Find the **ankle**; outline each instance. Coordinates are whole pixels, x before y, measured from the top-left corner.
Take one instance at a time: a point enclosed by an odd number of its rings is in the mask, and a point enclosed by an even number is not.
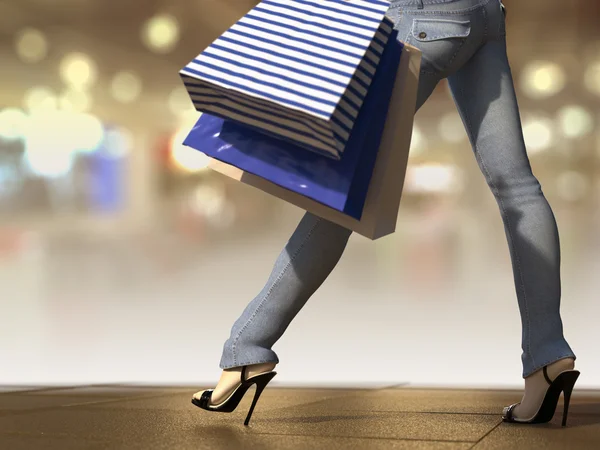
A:
[[[564,358],[547,365],[546,368],[549,378],[553,380],[561,373],[569,370],[573,370],[575,366],[574,362],[574,358]],[[543,378],[543,368],[542,368],[525,378],[525,382],[539,378],[541,381]]]
[[[276,364],[277,363],[268,362],[264,363],[260,363],[256,364],[248,365],[247,370],[248,376],[253,376],[262,373],[271,371],[275,368]]]

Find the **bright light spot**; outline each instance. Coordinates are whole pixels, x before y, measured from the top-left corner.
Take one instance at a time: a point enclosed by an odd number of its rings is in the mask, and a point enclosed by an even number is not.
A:
[[[467,136],[465,131],[464,126],[460,117],[457,113],[447,113],[441,120],[439,124],[439,132],[443,139],[449,142],[454,143],[458,143],[463,141]]]
[[[68,173],[71,169],[73,165],[73,150],[68,143],[68,130],[63,117],[64,112],[37,112],[31,115],[31,122],[30,131],[27,135],[25,145],[25,159],[32,173],[45,177],[59,177]]]
[[[76,151],[89,152],[95,150],[103,140],[103,127],[99,120],[94,116],[66,111],[38,111],[31,115],[25,142],[25,158],[31,171],[36,174],[47,177],[57,177],[68,173],[72,168]]]
[[[188,93],[185,87],[178,87],[173,90],[169,96],[168,100],[168,104],[170,109],[173,114],[178,115],[186,114],[190,111],[196,111]]]
[[[559,93],[565,87],[566,81],[566,76],[564,70],[558,65],[554,63],[546,61],[533,61],[523,71],[521,77],[521,85],[525,94],[534,99],[541,99],[550,97]]]
[[[156,15],[146,22],[142,30],[142,41],[149,49],[159,53],[167,53],[174,49],[178,42],[180,33],[179,24],[176,18],[170,15]]]
[[[24,104],[27,109],[32,112],[37,111],[52,111],[57,109],[58,100],[52,90],[46,87],[37,86],[29,89],[25,94]]]
[[[201,185],[195,190],[191,205],[193,210],[209,218],[214,218],[222,213],[225,205],[225,193],[223,189],[218,187],[215,185]]]
[[[208,170],[208,166],[210,161],[210,157],[190,147],[183,145],[183,142],[189,133],[190,131],[190,127],[184,126],[175,134],[171,140],[170,146],[171,148],[171,160],[176,167],[183,172],[196,173]]]
[[[30,171],[34,174],[43,177],[51,178],[64,176],[70,172],[73,166],[73,155],[66,153],[51,154],[42,147],[38,145],[31,144],[27,149],[25,156],[26,161]]]
[[[571,105],[560,109],[557,116],[558,123],[563,135],[569,138],[575,138],[582,137],[592,132],[594,125],[594,121],[592,115],[583,107],[575,105]]]
[[[76,112],[85,112],[91,108],[92,100],[89,94],[85,92],[72,89],[68,89],[59,97],[58,102],[61,110]]]
[[[413,130],[410,148],[409,156],[414,157],[419,155],[423,153],[426,147],[426,141],[420,129],[417,125],[414,125]]]
[[[112,80],[111,85],[111,93],[116,100],[123,103],[130,103],[135,101],[140,95],[142,91],[142,80],[136,73],[124,71],[116,74]]]
[[[590,188],[590,184],[587,178],[582,173],[574,171],[568,171],[559,175],[557,179],[557,186],[559,195],[564,199],[568,201],[575,201],[584,197]]]
[[[3,110],[0,113],[0,139],[11,140],[15,140],[23,138],[26,133],[29,118],[27,114],[21,110],[12,108]]]
[[[553,124],[551,120],[546,118],[532,118],[523,121],[523,132],[527,149],[529,153],[538,153],[548,149],[552,144],[554,139],[553,130]]]
[[[116,158],[114,159],[122,158],[129,154],[134,144],[133,136],[131,132],[122,128],[115,128],[107,131],[105,135],[103,149],[103,154],[111,158]]]
[[[81,53],[70,53],[63,58],[60,64],[60,74],[63,81],[68,85],[76,89],[85,89],[93,85],[97,77],[97,69],[95,64],[88,55]]]
[[[216,214],[208,215],[207,218],[210,224],[216,227],[221,228],[228,228],[234,224],[237,217],[235,206],[230,202],[225,201],[223,205],[220,209]]]
[[[104,138],[104,128],[100,120],[94,116],[87,114],[74,114],[69,119],[71,131],[69,139],[69,143],[73,149],[80,152],[87,153],[97,150]]]
[[[460,192],[463,188],[464,183],[462,174],[456,166],[452,165],[428,164],[422,164],[420,165],[413,165],[408,167],[406,178],[406,188],[409,192],[426,193],[453,193]]]
[[[48,43],[43,33],[38,30],[31,28],[26,28],[17,34],[15,46],[16,46],[16,52],[21,60],[26,63],[36,63],[42,61],[47,56],[48,50]]]
[[[600,61],[597,61],[588,67],[585,72],[584,79],[584,83],[588,90],[593,93],[600,95]]]

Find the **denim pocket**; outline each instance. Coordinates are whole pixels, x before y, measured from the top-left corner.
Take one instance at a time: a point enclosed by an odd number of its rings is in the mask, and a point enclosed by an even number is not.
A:
[[[426,42],[452,38],[464,38],[469,36],[471,28],[470,21],[459,21],[423,18],[425,19],[414,19],[413,22],[411,32],[413,38],[419,41]]]
[[[422,53],[423,58],[422,67],[422,72],[434,72],[443,73],[449,68],[466,41],[471,32],[471,23],[468,19],[467,21],[426,18],[418,18],[414,17],[412,21],[405,42],[418,48]]]

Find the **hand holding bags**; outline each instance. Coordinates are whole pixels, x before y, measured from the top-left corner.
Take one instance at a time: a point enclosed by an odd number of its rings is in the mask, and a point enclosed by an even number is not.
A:
[[[381,0],[264,0],[179,72],[197,109],[212,115],[246,124],[334,159],[341,157],[393,27],[391,21],[385,17],[390,2]]]

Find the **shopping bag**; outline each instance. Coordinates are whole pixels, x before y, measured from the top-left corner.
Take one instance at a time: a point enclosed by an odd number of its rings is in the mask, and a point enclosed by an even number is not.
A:
[[[355,218],[360,219],[387,116],[387,112],[402,50],[402,44],[396,40],[396,31],[386,46],[369,91],[364,102],[342,158],[338,161],[326,158],[311,152],[298,151],[297,145],[256,131],[244,125],[229,121],[204,113],[184,141],[184,145],[190,146],[212,157],[270,181],[293,192],[301,194]]]
[[[373,240],[389,235],[395,231],[399,208],[406,171],[411,139],[421,61],[421,51],[405,43],[392,94],[386,122],[372,177],[370,182],[362,215],[360,221],[302,195],[281,187],[276,184],[212,158],[208,166],[224,175],[259,189]]]
[[[393,29],[393,22],[385,16],[389,6],[388,0],[263,0],[180,71],[180,75],[197,110],[226,119],[237,121],[283,139],[287,139],[305,148],[334,159],[340,159],[371,83],[386,44]]]

